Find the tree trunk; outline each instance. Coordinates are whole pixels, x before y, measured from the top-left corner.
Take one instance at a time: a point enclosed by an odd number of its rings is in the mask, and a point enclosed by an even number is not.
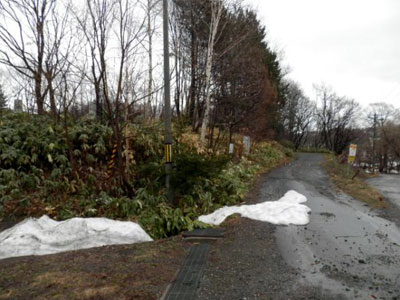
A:
[[[223,8],[222,3],[218,0],[212,0],[211,7],[211,18],[210,27],[209,40],[207,50],[206,76],[206,88],[205,86],[206,94],[205,109],[202,123],[200,140],[200,144],[204,147],[205,145],[206,133],[208,125],[210,120],[211,102],[211,74],[213,61],[214,49],[215,40],[218,28],[222,13]]]
[[[41,74],[36,73],[35,76],[35,95],[37,107],[37,112],[40,116],[41,115],[45,114],[44,105],[44,100],[42,96],[42,90],[41,92],[42,86],[42,79]]]
[[[130,144],[129,123],[129,90],[127,82],[129,82],[128,78],[129,78],[128,66],[126,66],[126,77],[125,82],[126,80],[125,87],[125,151],[126,165],[126,169],[129,170],[130,164],[130,163],[132,156],[130,149]]]
[[[101,82],[101,78],[97,78],[96,73],[94,58],[94,50],[92,50],[92,65],[91,69],[93,78],[94,89],[95,93],[96,115],[97,122],[98,121],[102,121],[103,111],[103,103],[101,93],[101,88],[100,86]]]
[[[211,74],[212,62],[213,50],[214,34],[210,40],[210,42],[207,51],[206,77],[206,94],[205,109],[202,123],[201,130],[200,142],[203,147],[205,146],[206,133],[208,124],[209,124],[211,107],[211,92],[210,88],[211,80]]]
[[[196,36],[193,26],[194,28],[194,21],[193,10],[191,13],[192,20],[191,37],[191,80],[189,100],[188,107],[187,105],[188,110],[188,114],[194,128],[195,121],[194,123],[194,120],[195,109],[196,99],[196,75],[198,55],[198,48],[197,50],[198,45],[196,40]]]
[[[149,59],[148,90],[148,96],[147,103],[145,107],[145,116],[149,121],[152,117],[152,104],[153,82],[153,60],[152,47],[153,49],[152,42],[152,35],[151,18],[151,14],[152,0],[148,0],[147,3],[147,17],[148,25],[147,23],[148,45],[149,46],[148,53]]]
[[[179,65],[179,56],[178,54],[175,58],[175,96],[174,100],[177,114],[178,117],[180,117],[180,106],[181,88],[181,81],[180,79],[181,75]],[[178,51],[177,47],[175,48],[176,52]]]
[[[57,118],[57,110],[55,97],[55,93],[52,82],[52,77],[53,76],[49,75],[47,77],[46,75],[47,80],[49,96],[51,113],[54,118]]]

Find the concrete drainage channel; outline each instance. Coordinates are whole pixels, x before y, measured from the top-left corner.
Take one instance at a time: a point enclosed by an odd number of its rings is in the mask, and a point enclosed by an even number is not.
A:
[[[218,239],[223,238],[224,232],[218,229],[197,229],[190,232],[184,232],[181,237],[186,240],[193,241],[193,245],[175,279],[167,288],[160,300],[174,300],[195,299],[197,296],[197,290],[199,287],[203,269],[205,264],[210,247],[210,243]]]

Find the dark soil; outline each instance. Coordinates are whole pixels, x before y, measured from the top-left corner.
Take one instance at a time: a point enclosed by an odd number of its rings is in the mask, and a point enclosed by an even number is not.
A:
[[[112,246],[75,251],[51,255],[14,258],[0,260],[0,299],[107,299],[156,299],[160,297],[168,284],[177,272],[189,248],[189,244],[181,241],[179,237],[155,242],[132,245]]]
[[[6,220],[2,220],[0,223],[0,232],[12,227],[16,224],[18,223],[16,221]]]

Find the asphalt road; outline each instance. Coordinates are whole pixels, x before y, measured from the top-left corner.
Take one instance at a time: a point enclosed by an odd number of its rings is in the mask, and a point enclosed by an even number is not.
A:
[[[383,174],[379,176],[368,180],[369,183],[382,192],[386,199],[393,203],[394,204],[399,208],[400,208],[400,175],[389,175]]]
[[[306,226],[275,226],[270,224],[243,219],[227,228],[227,237],[213,245],[199,290],[199,299],[383,299],[400,299],[400,232],[398,227],[392,222],[379,216],[362,203],[336,190],[320,166],[323,156],[315,154],[301,154],[293,164],[276,170],[260,178],[248,200],[252,202],[275,201],[289,190],[295,190],[305,195],[308,199],[307,205],[312,209],[310,223]]]

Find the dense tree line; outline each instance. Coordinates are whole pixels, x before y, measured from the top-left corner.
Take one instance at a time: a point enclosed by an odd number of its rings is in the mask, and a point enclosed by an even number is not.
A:
[[[271,48],[266,39],[266,30],[260,23],[255,12],[232,0],[170,0],[170,28],[171,70],[173,97],[173,115],[200,134],[202,147],[217,148],[222,143],[230,143],[235,132],[245,134],[257,140],[278,136],[281,140],[288,140],[297,149],[305,145],[329,149],[339,154],[343,152],[351,142],[365,135],[366,128],[374,132],[370,161],[380,160],[382,166],[392,155],[379,144],[385,139],[390,153],[396,153],[396,118],[390,117],[382,123],[381,112],[375,112],[376,121],[364,127],[360,125],[360,106],[353,100],[338,95],[325,85],[316,86],[314,100],[307,97],[296,82],[286,80],[277,54]],[[131,138],[127,124],[149,122],[163,117],[161,57],[159,42],[161,34],[161,0],[87,0],[82,2],[67,0],[61,1],[3,0],[0,5],[0,62],[7,67],[12,89],[13,100],[23,100],[26,111],[39,114],[50,114],[56,122],[63,122],[67,133],[69,121],[90,112],[101,122],[112,127],[114,141],[118,148],[117,168],[125,183],[129,181],[124,175],[129,163]]]
[[[280,129],[279,131],[281,139],[286,139],[291,142],[296,150],[305,144],[314,123],[316,112],[316,104],[307,97],[297,83],[293,81],[287,80],[285,88],[285,103],[281,111]]]
[[[148,106],[148,118],[158,117],[163,105],[152,101],[161,88],[161,79],[154,79],[155,73],[153,48],[154,36],[161,31],[156,20],[160,14],[160,1],[88,0],[79,4],[72,1],[56,1],[5,0],[1,5],[0,41],[2,45],[0,61],[21,77],[33,101],[34,110],[39,114],[50,113],[56,116],[70,105],[78,105],[91,101],[95,102],[97,118],[103,115],[108,119],[121,113],[121,103],[128,98],[128,111],[137,103],[136,109],[145,114],[144,106]],[[278,103],[281,84],[282,74],[277,56],[270,48],[266,41],[265,29],[259,22],[255,12],[228,1],[214,0],[197,0],[185,1],[175,0],[171,3],[170,22],[172,38],[171,46],[173,55],[174,105],[175,115],[187,117],[196,131],[201,126],[207,105],[211,128],[218,124],[238,129],[244,126],[239,126],[259,101],[268,105],[263,109],[270,113],[273,103]],[[228,118],[217,119],[218,111],[227,109]],[[148,63],[137,63],[147,56],[142,53],[148,51]],[[64,107],[65,91],[68,95],[67,107]],[[234,106],[240,110],[229,110],[229,106]]]
[[[56,123],[64,124],[67,145],[70,122],[89,111],[101,122],[110,126],[118,152],[116,169],[122,182],[129,187],[126,169],[129,167],[132,143],[128,124],[148,122],[161,118],[163,114],[161,63],[161,52],[157,42],[161,35],[161,1],[151,0],[87,0],[82,2],[67,0],[62,1],[40,0],[3,0],[0,5],[0,63],[6,66],[12,80],[13,98],[23,101],[26,111],[41,115],[50,114]],[[200,134],[202,147],[213,148],[232,139],[233,133],[243,133],[259,139],[273,136],[283,102],[283,73],[276,53],[272,51],[266,39],[265,29],[260,23],[254,11],[242,7],[240,3],[226,0],[171,0],[169,20],[170,27],[171,71],[173,86],[173,116],[188,124]],[[70,160],[74,166],[74,159],[71,154]]]
[[[271,118],[277,111],[281,86],[282,73],[276,54],[269,47],[266,41],[265,29],[259,22],[255,13],[238,5],[231,4],[221,8],[218,24],[215,28],[215,36],[210,36],[209,20],[212,19],[212,2],[198,1],[184,1],[176,0],[176,17],[178,21],[178,28],[175,33],[175,39],[180,41],[181,48],[176,51],[182,56],[177,59],[186,61],[176,78],[189,78],[189,84],[185,90],[177,82],[176,87],[176,108],[181,107],[178,95],[187,96],[185,101],[186,115],[189,119],[194,130],[198,130],[206,118],[210,147],[219,140],[213,140],[215,130],[227,132],[231,137],[233,132],[242,132],[252,135],[256,138],[264,138],[272,127],[273,120]],[[210,48],[211,42],[213,46],[212,52]],[[178,115],[181,109],[177,109]]]

